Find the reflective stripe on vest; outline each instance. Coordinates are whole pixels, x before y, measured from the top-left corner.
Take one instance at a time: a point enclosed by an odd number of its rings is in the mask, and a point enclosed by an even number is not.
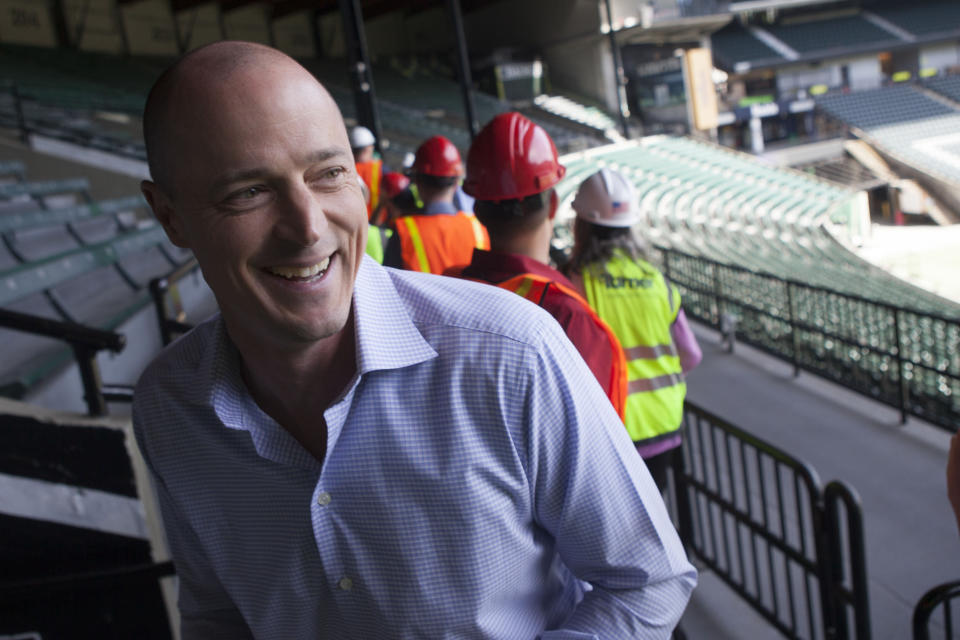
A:
[[[486,230],[472,214],[461,212],[453,215],[444,214],[403,216],[396,221],[398,235],[400,236],[401,256],[404,267],[411,270],[441,274],[453,268],[466,266],[470,261],[474,248],[489,249],[489,240]]]
[[[613,352],[611,372],[611,377],[606,386],[611,390],[608,395],[621,420],[625,419],[626,404],[628,391],[627,360],[619,341],[612,330],[596,313],[579,293],[564,285],[537,274],[525,273],[500,283],[497,286],[511,291],[540,306],[549,288],[552,287],[578,302],[598,327],[602,329],[607,337]]]
[[[583,279],[587,300],[620,340],[628,362],[628,392],[625,423],[632,440],[638,443],[660,438],[677,430],[681,424],[686,385],[678,353],[669,330],[679,311],[680,295],[653,266],[642,260],[634,261],[624,254],[618,253],[599,270],[594,264],[583,269]]]
[[[357,163],[356,168],[359,175],[363,180],[368,188],[370,196],[370,201],[367,206],[368,212],[368,221],[372,215],[372,212],[376,209],[379,203],[379,189],[381,177],[382,161],[377,159],[363,163]]]

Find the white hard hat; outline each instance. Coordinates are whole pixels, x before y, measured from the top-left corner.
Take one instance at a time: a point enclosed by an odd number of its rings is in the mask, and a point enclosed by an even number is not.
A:
[[[354,126],[349,133],[349,141],[352,149],[356,149],[371,146],[375,144],[375,138],[373,133],[367,128],[363,126]]]
[[[629,227],[638,222],[640,218],[636,192],[632,184],[621,174],[614,170],[603,168],[582,182],[572,203],[578,218],[600,226],[622,228]]]

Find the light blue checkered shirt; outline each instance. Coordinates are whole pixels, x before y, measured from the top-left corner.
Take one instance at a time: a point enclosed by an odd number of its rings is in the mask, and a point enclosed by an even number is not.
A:
[[[428,275],[384,269],[366,258],[359,272],[354,298],[358,374],[324,415],[328,428],[327,456],[322,466],[250,398],[238,371],[238,356],[219,317],[204,324],[163,353],[144,374],[135,393],[134,416],[137,438],[155,478],[169,541],[178,570],[183,634],[188,638],[480,639],[668,638],[697,581],[657,491],[607,398],[554,319],[518,296],[486,285]]]

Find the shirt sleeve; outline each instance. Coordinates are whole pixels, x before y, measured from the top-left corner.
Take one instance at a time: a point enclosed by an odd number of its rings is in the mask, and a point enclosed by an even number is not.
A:
[[[180,637],[184,640],[241,640],[254,638],[252,634],[210,565],[192,529],[179,514],[162,478],[158,475],[151,463],[143,435],[143,424],[134,405],[133,416],[136,438],[146,465],[150,470],[160,509],[167,540],[175,566],[178,580],[178,606],[180,617]]]
[[[681,307],[675,320],[671,326],[671,336],[677,348],[683,373],[686,373],[698,366],[702,359],[702,352],[685,316],[683,309]]]
[[[574,575],[592,586],[561,627],[543,632],[542,640],[569,640],[598,637],[669,638],[681,616],[696,582],[697,573],[688,560],[661,496],[616,413],[559,327],[542,333],[544,343],[537,353],[538,364],[531,369],[526,401],[528,409],[528,471],[536,522],[552,534],[560,557]]]

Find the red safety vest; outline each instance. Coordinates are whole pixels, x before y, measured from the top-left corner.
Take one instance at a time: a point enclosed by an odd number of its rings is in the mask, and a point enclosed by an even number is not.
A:
[[[460,212],[453,215],[443,214],[402,216],[395,221],[397,234],[401,244],[401,257],[405,268],[416,271],[442,274],[448,269],[466,266],[471,260],[474,248],[489,249],[489,238],[486,230],[480,222],[471,214]]]
[[[370,201],[367,206],[368,212],[368,221],[372,216],[372,212],[376,209],[379,202],[379,193],[382,170],[382,161],[378,159],[370,161],[356,164],[356,169],[359,175],[364,181],[368,188],[370,196]]]
[[[571,288],[541,275],[524,273],[497,284],[500,287],[516,293],[536,304],[540,303],[548,287],[553,287],[579,303],[593,321],[607,336],[613,353],[610,383],[606,386],[610,389],[609,397],[621,420],[625,419],[626,402],[628,394],[628,376],[626,355],[617,337],[610,327],[602,320],[579,293]]]

